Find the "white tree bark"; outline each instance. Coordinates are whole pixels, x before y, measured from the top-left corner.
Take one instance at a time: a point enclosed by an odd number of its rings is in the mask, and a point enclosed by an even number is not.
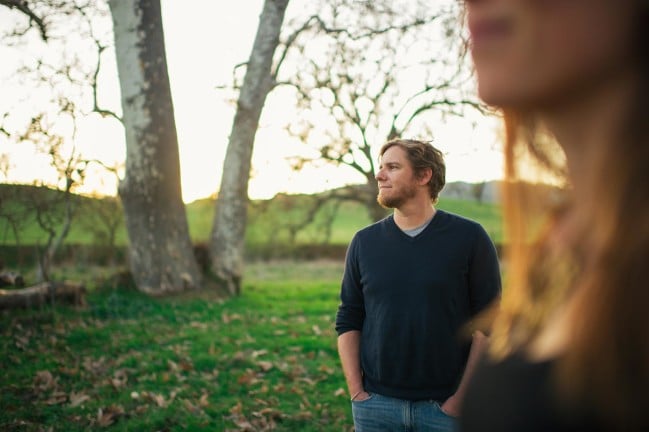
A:
[[[249,58],[243,84],[241,88],[234,120],[223,166],[220,190],[218,196],[210,243],[212,271],[232,296],[240,293],[244,259],[244,242],[247,219],[248,188],[252,151],[262,109],[268,94],[273,86],[272,66],[274,53],[279,43],[279,36],[288,0],[265,0],[252,51]]]
[[[200,287],[201,275],[194,256],[181,191],[179,153],[169,81],[159,0],[109,0],[113,20],[117,61],[127,148],[125,177],[120,184],[119,191],[124,207],[126,226],[129,238],[129,255],[131,271],[138,289],[152,295],[161,295]]]

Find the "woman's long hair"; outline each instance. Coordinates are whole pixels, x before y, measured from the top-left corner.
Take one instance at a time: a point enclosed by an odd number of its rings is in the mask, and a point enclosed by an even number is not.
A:
[[[505,234],[507,245],[505,256],[505,289],[499,312],[492,329],[491,353],[500,357],[525,348],[554,317],[554,313],[570,299],[567,347],[557,361],[557,382],[562,395],[591,405],[622,429],[646,424],[649,414],[647,390],[649,383],[649,118],[645,104],[649,97],[649,78],[642,78],[634,105],[627,107],[627,120],[617,140],[600,149],[590,167],[590,191],[587,195],[565,199],[547,196],[542,201],[522,180],[520,163],[523,154],[529,156],[548,171],[561,172],[562,168],[551,156],[557,151],[531,118],[515,112],[504,112],[506,135],[505,143],[506,179],[504,189]],[[578,215],[579,229],[559,246],[552,239],[553,231],[567,210]],[[648,57],[642,54],[641,66],[645,71],[643,77],[649,77],[649,68],[645,68]],[[646,53],[647,43],[642,48]]]

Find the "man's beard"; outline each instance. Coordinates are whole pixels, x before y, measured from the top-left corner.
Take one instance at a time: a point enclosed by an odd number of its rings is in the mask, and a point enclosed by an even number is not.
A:
[[[377,196],[377,200],[378,204],[387,209],[396,208],[400,207],[407,201],[412,198],[416,196],[417,190],[415,186],[402,188],[397,194],[390,196],[386,197],[381,195],[380,190]]]

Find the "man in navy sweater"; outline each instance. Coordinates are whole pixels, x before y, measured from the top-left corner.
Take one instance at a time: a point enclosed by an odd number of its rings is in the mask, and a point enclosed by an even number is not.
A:
[[[445,166],[442,153],[429,143],[413,140],[398,139],[386,143],[380,151],[380,165],[376,177],[379,188],[378,201],[382,206],[393,209],[393,214],[357,232],[348,247],[336,323],[340,359],[351,397],[356,432],[401,430],[450,431],[454,429],[462,394],[476,360],[484,346],[486,337],[476,330],[471,338],[462,338],[461,333],[473,318],[500,297],[501,283],[498,257],[493,243],[482,226],[473,221],[435,208],[439,193],[445,184]]]

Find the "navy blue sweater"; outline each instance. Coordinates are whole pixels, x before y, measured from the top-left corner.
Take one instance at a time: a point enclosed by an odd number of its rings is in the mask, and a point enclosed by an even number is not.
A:
[[[476,314],[500,295],[501,283],[498,259],[494,245],[486,232],[478,223],[438,209],[430,224],[418,236],[410,237],[401,230],[390,216],[357,232],[348,247],[340,297],[341,301],[336,318],[336,330],[339,335],[352,330],[361,330],[361,363],[365,390],[393,397],[410,400],[429,399],[443,401],[455,392],[467,360],[470,342],[459,338],[459,329]]]

